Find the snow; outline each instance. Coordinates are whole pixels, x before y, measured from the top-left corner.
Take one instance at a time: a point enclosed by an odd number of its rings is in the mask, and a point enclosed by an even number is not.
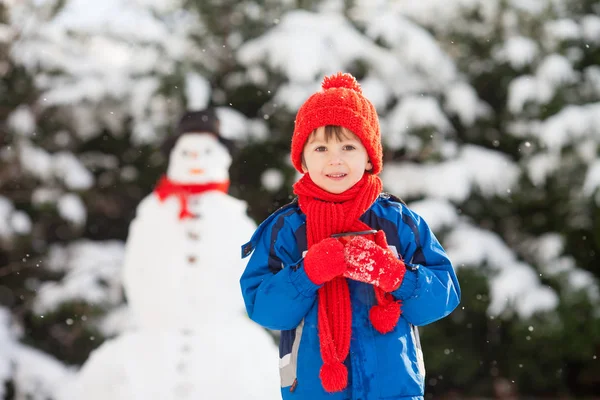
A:
[[[570,19],[559,19],[561,20],[549,21],[544,24],[544,28],[546,35],[546,39],[549,39],[554,42],[562,42],[566,41],[579,39],[581,35],[580,26],[574,20]]]
[[[592,196],[597,190],[600,186],[600,159],[594,161],[587,171],[585,179],[582,190],[585,196]]]
[[[186,74],[185,94],[187,101],[187,108],[190,110],[198,110],[206,108],[209,104],[211,90],[210,85],[206,78],[194,72],[190,72]]]
[[[391,97],[392,93],[390,93],[389,89],[382,80],[372,76],[368,76],[360,82],[360,83],[364,96],[368,98],[377,110],[384,110]]]
[[[21,211],[17,211],[13,213],[13,214],[10,220],[10,224],[14,232],[19,235],[26,235],[31,232],[32,224],[31,220],[25,212]]]
[[[590,92],[600,97],[600,66],[593,65],[588,67],[584,70],[584,78],[587,86]]]
[[[94,184],[94,179],[92,175],[71,152],[59,152],[52,154],[30,143],[22,141],[19,154],[22,167],[28,173],[42,181],[48,182],[53,177],[63,182],[68,189],[77,190],[83,190],[88,189]]]
[[[73,193],[69,193],[62,196],[58,199],[57,206],[58,211],[60,216],[65,220],[70,222],[75,225],[83,226],[87,217],[87,212],[84,204],[79,196]]]
[[[370,38],[382,40],[385,45],[391,48],[393,55],[398,56],[406,66],[399,65],[409,70],[409,76],[404,80],[398,80],[406,85],[409,81],[412,86],[418,77],[422,82],[422,90],[437,90],[446,86],[456,79],[457,71],[454,63],[431,34],[421,27],[397,14],[385,11],[368,21],[366,33]],[[397,75],[398,71],[389,71]],[[415,92],[421,88],[415,87]]]
[[[572,83],[578,80],[578,77],[571,64],[564,56],[557,54],[550,54],[541,61],[536,72],[536,76],[538,79],[548,83],[554,88],[564,84]]]
[[[0,307],[0,397],[5,398],[5,387],[4,382],[10,379],[12,374],[11,367],[11,361],[13,357],[14,347],[14,338],[10,328],[11,322],[11,315],[9,310],[2,307]]]
[[[393,149],[397,149],[405,146],[405,140],[407,136],[407,131],[414,129],[425,128],[432,128],[435,132],[443,134],[452,131],[452,126],[435,98],[423,96],[407,96],[401,100],[397,106],[389,112],[386,122],[386,133],[382,138],[388,146]]]
[[[359,237],[351,239],[350,243],[354,243],[354,247],[346,247],[344,253],[348,268],[343,276],[347,278],[380,286],[382,282],[382,278],[385,279],[384,270],[376,267],[375,261],[372,256],[374,250],[380,249],[375,242]],[[397,279],[390,287],[397,287],[401,279]]]
[[[42,149],[23,142],[19,149],[21,164],[25,171],[42,181],[47,181],[51,178],[52,164],[52,157],[49,153]]]
[[[60,152],[53,155],[53,171],[55,176],[64,182],[65,186],[69,189],[74,190],[85,190],[90,188],[94,184],[94,179],[92,175],[71,152]]]
[[[4,24],[0,24],[0,43],[9,43],[14,37],[16,33],[10,26]]]
[[[389,41],[390,48],[379,46],[368,40],[346,20],[337,14],[316,14],[304,11],[293,11],[286,14],[273,29],[264,35],[244,44],[238,53],[238,60],[252,71],[266,64],[269,69],[277,71],[288,77],[289,82],[280,86],[275,96],[275,103],[295,112],[308,96],[318,90],[322,75],[343,70],[357,60],[365,61],[372,69],[369,75],[365,77],[365,94],[374,97],[375,104],[381,107],[392,93],[398,95],[432,90],[448,86],[457,79],[456,68],[449,58],[435,42],[429,33],[400,15],[376,15],[367,22],[367,35]],[[388,86],[374,84],[375,77],[388,81]],[[259,80],[263,74],[256,74]]]
[[[54,244],[50,250],[50,255],[45,268],[55,271],[64,271],[67,275],[59,282],[44,282],[40,288],[34,304],[34,312],[41,314],[47,313],[57,309],[60,305],[70,301],[84,301],[100,307],[109,307],[117,305],[122,301],[120,271],[123,260],[124,248],[123,244],[118,241],[95,242],[87,240],[80,240],[64,246]]]
[[[584,40],[596,44],[600,44],[600,17],[593,15],[587,15],[582,18],[581,23],[582,35]]]
[[[52,20],[44,11],[48,6],[35,10],[36,6],[26,2],[15,4],[11,12],[12,24],[20,27],[20,41],[12,47],[13,57],[35,74],[37,87],[41,90],[40,105],[44,107],[65,105],[70,107],[78,128],[75,133],[84,138],[97,134],[102,123],[122,124],[126,114],[121,109],[125,106],[134,117],[133,125],[134,139],[139,143],[155,142],[162,134],[156,127],[149,124],[148,120],[158,123],[158,128],[163,128],[168,123],[170,115],[167,107],[158,113],[156,100],[160,101],[158,77],[172,74],[180,60],[190,51],[191,42],[186,38],[192,27],[198,27],[198,22],[179,9],[177,1],[165,2],[158,8],[167,15],[158,15],[141,2],[129,2],[121,0],[111,0],[93,5],[81,0],[70,0]],[[112,122],[103,120],[108,112],[114,112]],[[65,71],[59,75],[48,71]]]
[[[121,0],[106,0],[100,3],[91,4],[85,0],[70,0],[54,20],[57,27],[92,33],[112,34],[119,36],[152,42],[158,42],[166,39],[169,35],[164,26],[158,22],[152,14],[152,10],[144,7],[136,1],[132,2],[125,2]],[[170,1],[171,4],[176,5],[178,1]]]
[[[537,154],[528,160],[527,170],[529,178],[535,186],[543,185],[546,181],[547,177],[558,169],[560,157],[556,154],[544,153],[546,154]]]
[[[276,192],[280,189],[284,182],[284,177],[281,171],[276,169],[268,169],[263,172],[261,178],[261,182],[263,187],[272,192]]]
[[[31,109],[27,106],[21,105],[14,111],[9,116],[7,120],[8,126],[16,132],[24,136],[29,137],[33,135],[35,131],[36,125],[35,117]]]
[[[517,114],[522,112],[528,102],[532,102],[540,104],[545,104],[549,102],[561,86],[575,82],[579,79],[578,75],[573,69],[570,62],[563,56],[556,54],[550,54],[541,61],[536,70],[535,76],[527,75],[521,75],[516,78],[510,83],[508,91],[508,106],[511,112]]]
[[[41,351],[25,346],[20,345],[16,347],[13,361],[14,365],[15,399],[45,400],[50,398],[54,398],[62,386],[68,384],[73,380],[73,370],[68,368],[60,362]]]
[[[10,238],[12,235],[12,231],[10,222],[9,222],[12,217],[13,209],[14,211],[14,206],[10,200],[4,196],[0,196],[0,238]]]
[[[98,327],[104,336],[109,337],[114,337],[121,333],[135,329],[135,323],[130,308],[126,305],[120,305],[111,311],[98,322]]]
[[[221,135],[225,138],[244,143],[253,140],[260,141],[266,139],[266,127],[259,121],[252,121],[247,118],[240,112],[231,107],[218,107],[217,112],[220,122],[220,129]]]
[[[446,228],[453,226],[460,220],[456,207],[449,201],[442,199],[426,199],[409,203],[409,208],[422,217],[427,221],[428,225],[433,232],[439,232]]]
[[[66,384],[71,376],[71,371],[58,361],[40,351],[18,343],[17,331],[11,320],[11,315],[8,309],[0,307],[0,396],[4,398],[6,389],[5,382],[11,379],[15,391],[13,399],[18,400],[30,399],[35,400],[45,400],[54,396],[60,385]]]
[[[491,299],[487,314],[494,316],[499,316],[514,310],[520,317],[527,318],[533,315],[533,313],[553,310],[558,304],[558,295],[550,288],[542,284],[532,267],[516,259],[514,253],[496,234],[476,227],[460,223],[456,228],[452,230],[446,239],[446,250],[455,267],[463,268],[483,266],[484,270],[490,277],[490,291]]]
[[[38,187],[33,191],[31,199],[33,205],[38,206],[42,206],[48,204],[56,203],[60,197],[61,194],[59,189],[50,188],[44,187]]]
[[[597,140],[600,138],[600,103],[591,103],[583,105],[570,105],[565,107],[560,111],[543,122],[535,133],[550,152],[556,153],[561,151],[566,146],[579,141],[586,137],[591,137]]]
[[[423,0],[415,2],[396,2],[393,7],[404,15],[424,24],[430,26],[434,26],[440,29],[445,29],[449,26],[453,26],[453,28],[466,30],[470,28],[480,37],[484,37],[489,34],[493,25],[491,22],[497,18],[499,7],[499,1],[495,0],[457,0],[453,1],[435,0]],[[483,20],[480,26],[474,27],[461,26],[457,21],[462,21],[464,13],[478,11]],[[361,0],[366,3],[369,0]]]
[[[293,82],[282,84],[278,90],[274,98],[274,103],[284,107],[290,110],[297,110],[304,102],[308,97],[320,89],[320,82],[312,82],[308,83],[300,82],[297,83]]]
[[[488,315],[498,316],[510,309],[515,309],[516,313],[522,318],[528,318],[537,312],[552,311],[557,307],[559,300],[557,293],[549,287],[542,286],[536,273],[530,266],[523,263],[513,263],[508,265],[497,276],[491,280],[490,288],[491,302],[488,309]]]
[[[0,196],[0,239],[11,239],[15,235],[25,235],[30,233],[32,224],[28,215],[23,211],[19,210],[15,210],[14,206],[8,198]]]
[[[251,65],[266,62],[271,68],[282,71],[291,81],[308,83],[313,82],[316,77],[342,69],[345,62],[367,55],[366,52],[370,50],[371,54],[376,51],[376,47],[369,42],[341,16],[334,14],[315,14],[304,11],[298,10],[286,14],[281,20],[279,24],[264,36],[248,42],[239,50],[239,60],[246,65]]]
[[[490,110],[488,106],[479,99],[473,87],[463,82],[456,82],[449,87],[446,91],[445,96],[444,108],[449,112],[458,116],[462,124],[466,126],[472,126],[478,117],[489,115]]]
[[[529,38],[521,36],[515,36],[513,37],[509,37],[502,45],[502,47],[495,52],[495,57],[499,60],[507,61],[514,69],[520,69],[533,63],[539,52],[538,46],[536,42]]]
[[[567,291],[585,291],[593,303],[598,303],[600,300],[600,289],[596,283],[594,276],[589,272],[577,268],[575,260],[562,254],[565,246],[564,239],[555,233],[546,233],[535,239],[531,246],[533,253],[542,267],[542,274],[560,278],[558,280]]]
[[[505,196],[509,194],[519,175],[519,168],[503,154],[471,145],[464,145],[457,158],[435,164],[421,166],[409,163],[388,163],[381,175],[386,189],[394,193],[401,193],[406,197],[416,197],[423,196],[446,199],[458,202],[466,200],[473,189],[480,190],[485,196]]]

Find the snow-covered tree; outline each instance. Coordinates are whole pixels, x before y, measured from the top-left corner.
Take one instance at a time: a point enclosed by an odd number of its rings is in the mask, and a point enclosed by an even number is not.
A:
[[[471,324],[467,332],[481,350],[476,353],[465,343],[447,346],[451,354],[439,357],[448,377],[451,371],[460,371],[463,385],[471,386],[483,376],[515,382],[515,387],[530,393],[553,393],[577,390],[590,394],[599,383],[597,357],[600,340],[600,298],[598,290],[598,270],[595,263],[599,249],[598,208],[598,145],[600,137],[599,100],[600,20],[598,3],[584,0],[539,2],[462,0],[451,2],[428,0],[412,4],[398,3],[398,11],[430,30],[453,57],[464,76],[492,111],[487,120],[457,132],[460,141],[479,145],[500,154],[520,171],[506,187],[499,187],[487,178],[483,183],[502,189],[493,198],[475,190],[457,204],[461,213],[475,223],[477,230],[450,232],[446,241],[455,262],[472,268],[468,274],[495,273],[488,286],[476,276],[462,279],[465,309],[455,315],[456,326],[447,328],[450,334],[459,334],[460,324]],[[491,320],[483,322],[477,310],[482,308],[473,299],[484,301]],[[476,170],[479,175],[487,167],[477,162]],[[538,293],[531,286],[535,280],[540,284]],[[494,235],[483,234],[481,228],[488,228]],[[504,293],[494,282],[504,286]]]

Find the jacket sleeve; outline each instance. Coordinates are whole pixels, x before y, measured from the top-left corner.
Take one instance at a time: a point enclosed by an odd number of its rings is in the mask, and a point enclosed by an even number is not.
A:
[[[241,289],[248,315],[254,321],[267,328],[275,330],[287,330],[296,328],[314,304],[319,286],[312,283],[304,271],[302,257],[298,255],[297,245],[292,231],[282,223],[281,217],[263,222],[264,226],[260,226],[249,244],[255,248],[240,281]]]
[[[402,315],[410,323],[417,326],[425,325],[440,319],[450,314],[459,304],[461,294],[459,284],[454,269],[443,248],[425,221],[419,215],[402,206],[398,223],[400,240],[403,245],[401,252],[402,257],[407,267],[404,279],[400,287],[392,293],[396,298],[402,300]]]

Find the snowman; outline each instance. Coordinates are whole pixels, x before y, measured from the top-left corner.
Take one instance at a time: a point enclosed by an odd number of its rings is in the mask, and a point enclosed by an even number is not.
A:
[[[252,234],[257,226],[247,215],[245,203],[228,195],[228,169],[231,163],[227,141],[219,135],[219,121],[213,109],[185,113],[180,122],[177,135],[166,145],[170,148],[167,172],[158,182],[154,191],[141,202],[129,230],[123,270],[123,282],[135,329],[105,343],[93,353],[81,369],[75,381],[62,397],[66,400],[85,399],[93,400],[210,399],[281,399],[277,366],[278,356],[276,346],[271,337],[247,317],[239,290],[239,280],[245,265],[240,259],[240,247]]]

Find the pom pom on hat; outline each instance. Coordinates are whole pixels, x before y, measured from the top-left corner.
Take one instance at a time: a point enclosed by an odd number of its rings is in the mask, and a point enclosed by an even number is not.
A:
[[[310,96],[300,108],[296,116],[294,133],[292,138],[291,153],[291,160],[295,168],[302,173],[302,152],[310,134],[316,129],[323,126],[332,125],[342,126],[350,130],[359,138],[366,149],[370,160],[373,166],[372,173],[377,175],[382,169],[382,151],[380,127],[377,114],[374,106],[367,98],[363,96],[361,87],[354,77],[347,73],[338,73],[324,78],[322,84],[322,90]]]
[[[362,95],[362,89],[359,84],[353,76],[349,74],[340,73],[335,74],[330,76],[326,76],[323,81],[321,86],[323,90],[334,88],[345,88],[353,90],[358,93]]]

